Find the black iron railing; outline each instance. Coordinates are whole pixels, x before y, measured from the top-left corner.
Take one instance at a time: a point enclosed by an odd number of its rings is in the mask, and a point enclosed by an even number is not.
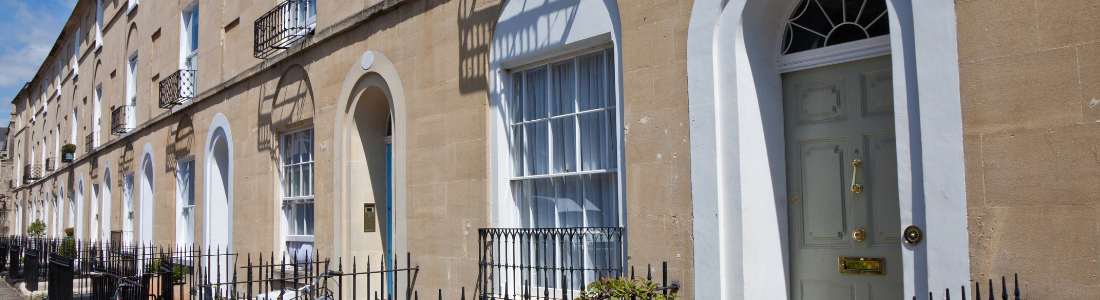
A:
[[[0,253],[7,249],[11,259],[0,261],[0,267],[11,271],[8,276],[9,281],[47,281],[51,300],[91,299],[146,300],[203,299],[312,300],[367,299],[418,299],[414,288],[419,268],[412,265],[412,256],[383,258],[378,256],[339,258],[332,259],[319,257],[316,253],[275,255],[267,253],[238,254],[219,247],[204,247],[193,245],[175,245],[160,247],[118,245],[111,240],[92,242],[71,239],[13,237],[0,237]],[[21,262],[42,262],[43,266],[28,270]],[[28,259],[48,254],[49,261]],[[33,280],[18,275],[36,272]]]
[[[45,168],[46,172],[51,172],[56,170],[56,160],[53,158],[47,158],[45,164]]]
[[[256,20],[255,24],[254,57],[263,59],[282,49],[286,49],[299,40],[312,34],[313,30],[308,18],[312,14],[309,10],[311,0],[286,0]]]
[[[36,163],[32,163],[24,166],[24,182],[29,183],[32,181],[41,179],[43,175],[42,164]]]
[[[88,133],[90,134],[86,135],[85,142],[86,146],[85,150],[90,152],[96,145],[95,140],[96,142],[96,137],[95,133]]]
[[[479,243],[481,299],[521,299],[526,295],[557,299],[572,299],[584,291],[586,285],[602,277],[619,277],[624,275],[624,229],[616,227],[588,227],[584,228],[546,228],[528,229],[506,228],[479,228]]]
[[[134,106],[128,105],[122,105],[113,109],[111,123],[112,133],[119,135],[126,133],[134,129],[134,125],[129,122],[135,112]]]
[[[176,105],[180,105],[194,98],[196,91],[196,70],[186,70],[180,69],[159,82],[160,97],[159,104],[159,108],[169,108]]]

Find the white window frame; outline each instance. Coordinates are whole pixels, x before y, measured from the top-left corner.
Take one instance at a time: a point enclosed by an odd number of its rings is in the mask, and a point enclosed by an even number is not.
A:
[[[199,18],[201,21],[201,16],[194,15],[195,11],[201,13],[198,1],[195,1],[186,7],[181,13],[181,17],[180,54],[180,69],[193,70],[197,70],[197,47],[198,41],[197,34],[193,35],[193,31],[200,30],[192,18]],[[188,64],[188,60],[192,61],[191,65]],[[196,37],[192,41],[192,36]],[[196,50],[191,50],[192,47]]]
[[[93,130],[93,148],[98,148],[100,145],[101,121],[102,121],[102,84],[96,86],[94,90],[93,98],[93,122],[92,126]]]
[[[615,91],[618,76],[613,68],[615,51],[611,44],[598,44],[552,55],[507,69],[508,73],[506,77],[507,91],[505,101],[509,104],[504,116],[507,134],[502,138],[510,145],[515,145],[513,127],[565,118],[573,118],[573,155],[575,170],[564,170],[555,172],[553,164],[555,163],[553,134],[547,133],[546,146],[551,147],[547,151],[546,165],[547,170],[545,174],[529,175],[528,159],[524,159],[517,164],[515,153],[511,152],[506,156],[509,161],[505,162],[509,167],[506,183],[510,192],[515,193],[514,183],[536,179],[561,178],[585,175],[614,174],[611,188],[616,212],[613,224],[599,224],[594,227],[608,226],[623,227],[625,220],[625,201],[620,194],[624,176],[621,166],[623,151],[618,142],[621,137],[621,126],[619,116],[622,112],[620,102]],[[546,117],[535,120],[514,122],[512,101],[517,97],[514,90],[515,74],[542,67],[546,69]],[[614,168],[607,168],[581,171],[583,161],[581,160],[582,148],[580,119],[578,115],[607,112],[613,128],[609,128],[613,134],[607,137],[604,145],[612,156],[602,158],[601,165]],[[603,51],[603,70],[605,77],[602,93],[607,96],[608,106],[600,108],[580,111],[578,96],[580,92],[578,70],[580,58]],[[572,112],[556,115],[551,114],[551,107],[554,103],[552,91],[552,79],[553,65],[572,60],[574,86],[572,98],[576,101]],[[506,221],[509,225],[524,228],[540,228],[533,219],[525,220],[522,213],[517,213],[510,221]],[[582,227],[593,227],[589,222],[587,214],[582,214]],[[518,200],[513,198],[509,207],[517,211],[524,209],[514,204]],[[526,75],[522,75],[520,84],[526,92]],[[554,229],[562,227],[561,221],[555,221]],[[552,123],[546,123],[546,130],[552,130]],[[585,198],[583,189],[579,197]],[[522,174],[517,174],[517,166]]]
[[[127,60],[126,97],[127,101],[124,104],[125,116],[126,114],[125,126],[128,131],[133,130],[136,126],[137,82],[138,52],[134,51]]]
[[[101,49],[103,42],[104,14],[103,0],[96,0],[96,12],[95,35],[95,40],[94,51],[97,51]]]
[[[78,110],[79,110],[79,106],[74,105],[72,116],[72,118],[70,122],[71,126],[70,139],[70,143],[75,145],[79,144],[78,124],[79,124],[78,119],[79,115]]]
[[[195,243],[195,223],[195,203],[194,205],[195,197],[196,163],[194,155],[181,159],[177,162],[176,175],[176,196],[177,200],[176,223],[177,232],[176,233],[176,241],[177,245],[186,245]],[[190,174],[190,197],[191,202],[189,205],[183,192],[186,187],[180,184],[182,165],[187,163],[191,163]],[[182,216],[186,213],[190,213],[189,219]],[[189,228],[190,233],[186,232]]]
[[[73,36],[74,40],[73,44],[74,46],[73,57],[71,63],[71,68],[75,82],[76,75],[77,77],[79,73],[80,47],[81,47],[80,42],[80,34],[81,30],[79,27]]]
[[[279,198],[284,226],[283,231],[284,244],[290,242],[312,243],[314,240],[314,235],[304,235],[290,234],[293,230],[297,214],[295,207],[296,204],[315,203],[315,188],[314,184],[316,175],[315,162],[316,155],[315,150],[314,143],[316,139],[314,127],[308,126],[287,131],[280,134],[279,160],[280,190]],[[286,165],[287,145],[285,143],[287,136],[298,134],[306,131],[310,132],[310,160],[307,162],[298,162],[292,165]],[[296,166],[308,166],[310,167],[310,184],[310,195],[303,195],[287,196],[288,182],[287,178],[288,174],[287,169]],[[314,224],[310,227],[316,230],[316,206],[314,206],[314,218],[311,218]]]
[[[135,8],[138,6],[139,2],[138,0],[127,0],[128,4],[128,8],[127,9],[126,14],[130,14],[133,10]]]

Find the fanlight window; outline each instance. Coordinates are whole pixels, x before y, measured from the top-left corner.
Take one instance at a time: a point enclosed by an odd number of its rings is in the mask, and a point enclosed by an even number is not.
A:
[[[782,50],[782,54],[790,54],[889,34],[889,27],[887,17],[887,6],[884,0],[802,0],[791,15],[787,23]]]

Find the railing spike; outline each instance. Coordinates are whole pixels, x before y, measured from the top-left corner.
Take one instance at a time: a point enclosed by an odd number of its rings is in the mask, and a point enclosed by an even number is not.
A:
[[[1008,300],[1007,288],[1006,285],[1005,278],[1006,277],[1002,276],[1002,300]]]

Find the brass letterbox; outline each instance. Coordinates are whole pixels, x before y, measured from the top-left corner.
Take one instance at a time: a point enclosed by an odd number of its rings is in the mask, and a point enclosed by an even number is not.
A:
[[[375,204],[364,204],[364,232],[376,232],[376,210]]]

